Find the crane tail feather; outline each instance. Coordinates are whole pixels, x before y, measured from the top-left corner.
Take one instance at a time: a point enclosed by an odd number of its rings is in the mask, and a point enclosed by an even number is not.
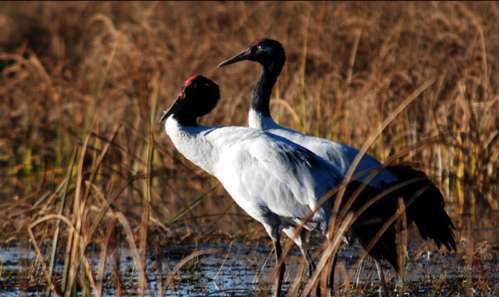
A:
[[[370,204],[352,224],[351,232],[353,236],[357,238],[369,255],[377,259],[386,259],[398,273],[401,269],[400,260],[397,250],[397,233],[394,223],[388,226],[384,225],[397,213],[399,196],[403,198],[406,206],[407,224],[415,223],[423,239],[432,239],[438,247],[445,246],[449,251],[456,250],[456,242],[454,232],[455,227],[445,210],[444,200],[440,191],[423,172],[406,165],[397,165],[386,168],[397,177],[397,181],[382,188],[373,187],[362,182],[356,181],[350,182],[345,193],[346,198],[342,203],[344,207],[349,199],[355,198],[350,210],[356,212],[362,209],[366,204]],[[395,190],[391,194],[383,195],[384,191],[405,182],[406,185]],[[384,196],[376,202],[371,201],[375,197],[379,197]]]
[[[438,247],[443,245],[450,251],[455,251],[457,247],[454,232],[455,228],[449,216],[444,208],[445,204],[443,196],[441,192],[425,173],[407,165],[396,165],[386,167],[389,171],[396,175],[400,182],[414,180],[418,181],[411,183],[400,190],[400,194],[408,204],[407,211],[407,217],[409,222],[414,222],[418,229],[423,239],[432,239]]]

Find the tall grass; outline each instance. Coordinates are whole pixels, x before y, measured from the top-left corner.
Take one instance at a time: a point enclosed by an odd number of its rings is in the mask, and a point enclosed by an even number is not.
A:
[[[245,125],[250,91],[257,77],[258,66],[242,63],[222,71],[215,68],[218,62],[240,50],[253,40],[266,36],[280,40],[287,50],[287,63],[274,92],[272,114],[284,125],[360,148],[417,87],[434,80],[424,91],[366,146],[367,152],[384,161],[412,161],[430,175],[443,191],[460,229],[482,226],[497,228],[498,132],[498,100],[499,32],[495,21],[499,16],[497,3],[286,3],[132,3],[3,3],[0,7],[0,213],[4,219],[0,225],[2,243],[31,240],[52,295],[71,296],[77,288],[102,293],[104,269],[109,254],[119,257],[119,245],[130,247],[141,280],[137,286],[139,295],[148,292],[147,244],[165,238],[171,243],[189,239],[208,240],[217,234],[248,239],[261,237],[261,228],[249,219],[233,220],[233,214],[242,214],[214,180],[179,156],[155,122],[158,112],[170,104],[184,78],[193,73],[202,73],[220,83],[223,98],[216,110],[202,121],[208,124]],[[88,262],[88,246],[100,246],[99,268],[91,268]],[[476,246],[470,233],[462,232],[461,237],[468,247],[467,258],[471,267]],[[59,280],[52,273],[56,261],[64,261],[66,269]],[[342,231],[352,218],[345,217],[334,229]],[[113,281],[118,289],[121,281],[118,268]],[[492,213],[492,220],[478,219],[484,213]],[[170,277],[160,282],[163,286],[173,285]],[[338,246],[338,242],[330,247],[333,255]]]

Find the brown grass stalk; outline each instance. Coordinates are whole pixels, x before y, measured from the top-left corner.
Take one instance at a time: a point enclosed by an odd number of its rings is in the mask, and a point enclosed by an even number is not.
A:
[[[180,155],[170,143],[161,126],[153,123],[158,109],[168,106],[186,77],[194,73],[204,74],[221,85],[222,99],[214,112],[201,120],[206,125],[246,125],[251,90],[260,71],[254,63],[243,63],[221,70],[216,69],[217,63],[259,38],[270,37],[281,41],[285,47],[287,62],[274,89],[271,107],[273,117],[284,126],[360,148],[387,164],[406,163],[415,164],[429,175],[444,194],[447,210],[452,216],[466,250],[456,253],[468,264],[466,288],[486,288],[487,283],[475,264],[483,262],[482,247],[484,241],[493,247],[498,238],[481,241],[470,238],[496,227],[498,164],[497,143],[499,139],[498,97],[499,33],[493,20],[498,19],[499,5],[494,2],[388,4],[384,3],[200,3],[43,3],[0,4],[0,217],[0,243],[13,244],[33,240],[37,265],[23,264],[29,280],[46,282],[45,292],[52,292],[46,273],[60,295],[103,293],[102,266],[113,255],[111,279],[116,280],[114,294],[125,296],[129,287],[139,293],[148,275],[132,285],[120,270],[121,248],[130,248],[132,235],[139,256],[132,265],[149,275],[146,259],[148,245],[174,247],[187,241],[201,242],[220,237],[244,241],[262,239],[262,230],[256,222],[248,226],[249,220],[215,181]],[[339,196],[330,230],[337,233],[358,193],[344,198],[342,186],[327,194]],[[67,218],[74,228],[55,218],[41,222],[26,232],[32,223],[51,215]],[[450,283],[443,275],[434,286],[435,293]],[[327,263],[313,287],[327,279]],[[59,275],[56,260],[64,256],[65,270]],[[123,227],[116,217],[118,212],[127,220],[128,228]],[[88,265],[93,256],[99,261],[99,268]],[[293,243],[287,241],[283,253],[289,253]],[[71,161],[76,146],[78,151],[71,171]],[[405,231],[402,217],[395,226]],[[377,172],[368,172],[364,178],[372,179]],[[353,178],[354,165],[344,182]],[[292,288],[298,289],[302,282],[296,279]],[[263,280],[258,291],[267,292]],[[325,245],[321,251],[336,252]],[[402,232],[399,239],[404,244],[406,235]],[[421,253],[431,246],[420,246]],[[33,267],[40,268],[40,278]]]

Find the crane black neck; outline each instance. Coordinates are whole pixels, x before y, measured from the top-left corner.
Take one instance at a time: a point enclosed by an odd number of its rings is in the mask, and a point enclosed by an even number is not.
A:
[[[191,126],[199,126],[198,121],[196,116],[187,114],[176,114],[172,116],[174,117],[174,119],[182,126],[186,126],[184,127]]]
[[[280,61],[271,65],[263,65],[263,70],[257,83],[253,91],[252,97],[251,108],[265,116],[270,117],[270,108],[269,110],[271,92],[284,65],[284,61]]]

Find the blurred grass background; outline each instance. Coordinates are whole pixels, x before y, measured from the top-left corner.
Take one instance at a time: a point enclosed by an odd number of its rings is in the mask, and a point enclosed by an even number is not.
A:
[[[216,66],[221,60],[238,52],[258,38],[269,37],[282,41],[287,52],[287,63],[273,94],[272,112],[279,123],[305,132],[360,147],[377,126],[415,89],[428,79],[436,82],[388,127],[369,152],[383,161],[393,157],[412,162],[429,174],[444,192],[448,207],[461,230],[468,226],[497,229],[498,193],[499,35],[497,2],[479,3],[304,3],[242,2],[232,3],[80,2],[76,3],[56,2],[30,3],[4,2],[0,6],[0,217],[0,241],[6,243],[30,238],[53,243],[54,238],[63,237],[74,258],[90,243],[107,243],[113,232],[124,234],[131,246],[135,235],[143,248],[149,236],[174,240],[209,240],[219,235],[245,239],[263,236],[259,226],[244,216],[215,180],[179,156],[156,121],[157,116],[175,97],[184,79],[193,73],[201,73],[217,81],[221,87],[222,99],[215,111],[202,121],[207,124],[245,125],[250,93],[257,78],[259,66],[248,63],[217,70]],[[471,232],[461,232],[460,239],[466,238]],[[497,244],[497,232],[492,240]]]
[[[144,266],[147,246],[163,246],[169,242],[216,240],[220,236],[240,240],[263,237],[262,229],[239,210],[217,182],[182,158],[174,149],[155,118],[175,97],[184,79],[192,73],[203,73],[221,85],[222,99],[217,109],[202,121],[207,124],[245,125],[250,93],[260,68],[248,62],[219,71],[215,66],[223,59],[236,53],[258,38],[269,37],[280,40],[287,50],[287,63],[273,94],[272,113],[280,123],[305,132],[360,147],[380,123],[415,89],[430,78],[436,82],[388,127],[369,152],[381,160],[395,159],[412,162],[429,174],[445,194],[448,208],[457,224],[465,262],[471,266],[485,246],[497,246],[498,179],[499,49],[498,2],[470,3],[252,3],[60,2],[27,3],[3,2],[0,7],[0,189],[0,243],[34,246],[47,283],[54,292],[75,292],[75,281],[83,288],[102,292],[104,269],[93,272],[86,255],[89,245],[99,246],[101,264],[122,241],[128,244],[141,277],[141,289],[145,291],[146,271]],[[52,272],[57,255],[62,253],[65,268],[62,276],[53,284]],[[475,240],[477,229],[487,231],[486,241]]]

